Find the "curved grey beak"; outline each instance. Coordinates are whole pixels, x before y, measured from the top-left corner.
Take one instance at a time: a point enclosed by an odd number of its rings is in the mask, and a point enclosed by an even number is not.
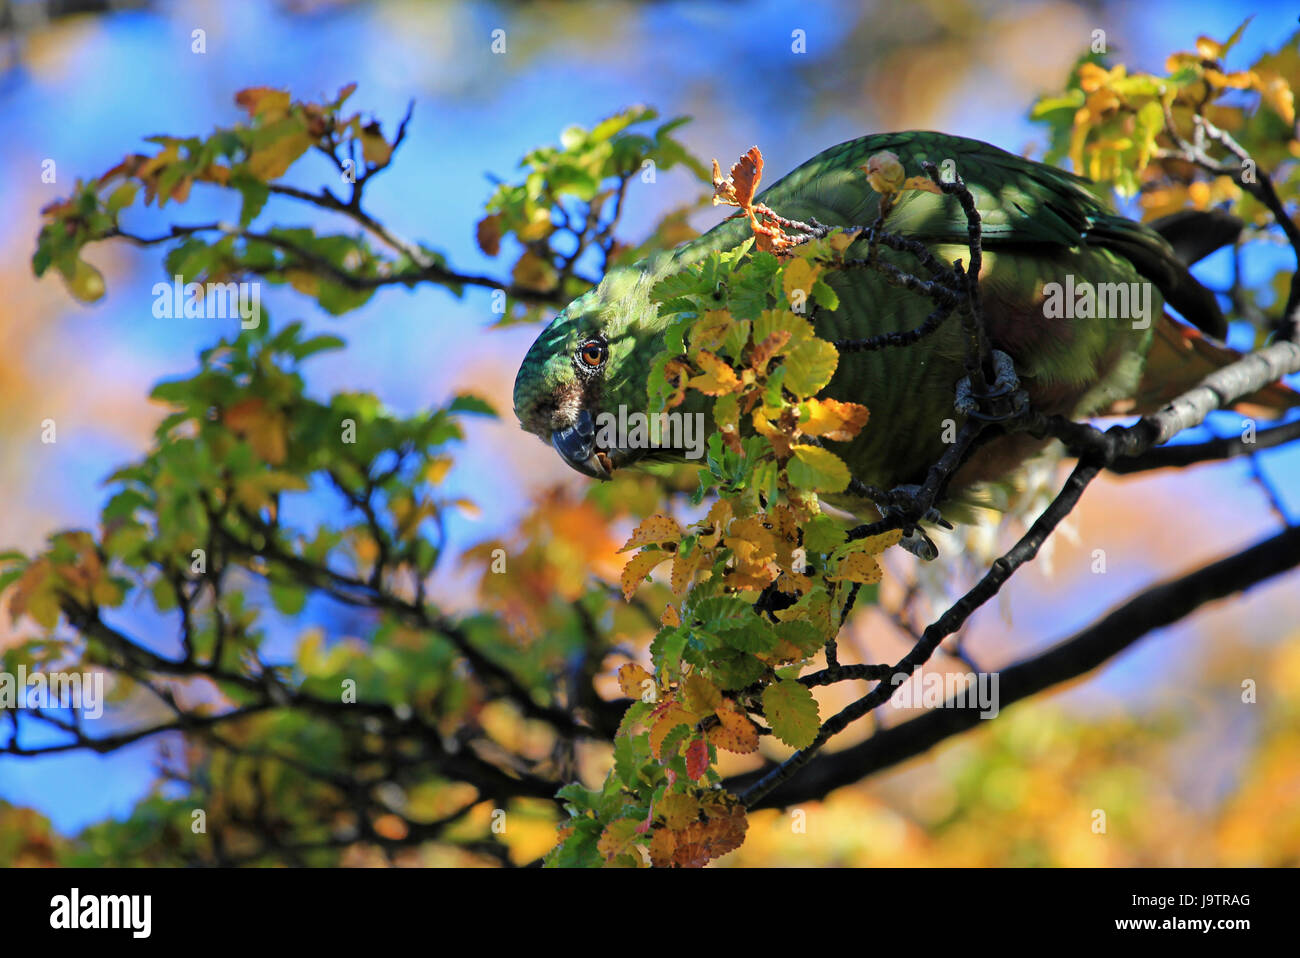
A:
[[[566,463],[576,470],[590,477],[598,479],[608,479],[610,474],[595,445],[595,427],[590,411],[582,410],[573,424],[563,429],[553,431],[551,438],[552,444]]]

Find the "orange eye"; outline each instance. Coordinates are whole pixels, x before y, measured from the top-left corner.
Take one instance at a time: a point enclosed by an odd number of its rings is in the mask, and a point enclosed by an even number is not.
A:
[[[598,341],[593,340],[586,343],[582,346],[579,354],[583,363],[592,368],[598,367],[603,364],[606,357],[606,349],[604,345]]]

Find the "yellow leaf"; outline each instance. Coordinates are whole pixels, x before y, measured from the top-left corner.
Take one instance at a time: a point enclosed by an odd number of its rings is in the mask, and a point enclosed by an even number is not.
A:
[[[247,171],[257,179],[264,181],[274,180],[284,175],[292,164],[312,146],[313,139],[308,131],[305,127],[280,137],[269,144],[254,151],[247,160]]]
[[[259,117],[268,122],[279,119],[288,114],[291,100],[289,92],[267,87],[253,87],[238,91],[235,96],[236,104],[247,111],[251,117]]]
[[[711,550],[717,547],[732,515],[732,508],[730,502],[720,498],[710,507],[709,511],[703,520],[695,525],[699,532],[698,545],[705,550]]]
[[[676,520],[668,515],[654,514],[643,519],[626,543],[617,551],[622,552],[649,545],[659,545],[679,542],[681,538],[681,530]]]
[[[761,376],[766,375],[767,365],[774,356],[778,355],[790,340],[792,333],[788,330],[779,329],[771,333],[755,346],[751,353],[750,364],[755,373]]]
[[[670,578],[670,587],[673,593],[678,596],[684,595],[689,584],[698,568],[707,561],[707,555],[698,548],[691,552],[689,556],[685,556],[679,552],[674,555]]]
[[[670,793],[662,798],[654,810],[663,816],[666,827],[674,831],[680,831],[698,820],[701,809],[699,801],[695,797],[681,793]]]
[[[692,326],[689,333],[689,342],[694,348],[712,350],[718,348],[726,338],[734,321],[728,310],[707,310]]]
[[[617,674],[618,683],[624,694],[631,698],[640,700],[647,689],[653,687],[654,683],[653,676],[639,664],[633,663],[628,663],[620,667]],[[646,686],[645,682],[651,682],[650,686]]]
[[[672,557],[672,553],[659,550],[643,550],[628,561],[621,574],[621,581],[622,591],[626,600],[630,600],[637,589],[655,567]]]
[[[393,147],[382,137],[378,123],[372,123],[362,129],[360,136],[364,161],[370,165],[381,166],[387,163],[391,157]]]
[[[721,693],[702,673],[694,672],[683,681],[682,694],[685,707],[696,714],[705,714],[718,708],[722,700]]]
[[[307,296],[315,298],[319,291],[319,277],[311,271],[302,269],[289,269],[285,271],[284,276],[295,290]]]
[[[783,287],[788,301],[793,303],[795,290],[802,292],[805,301],[810,294],[814,283],[822,270],[822,266],[815,266],[806,259],[794,258],[784,268],[782,276]]]
[[[1262,102],[1275,112],[1290,128],[1295,122],[1294,94],[1288,82],[1275,70],[1260,70],[1257,74],[1257,88],[1260,93]]]
[[[681,622],[680,615],[676,607],[670,604],[665,606],[665,608],[660,618],[660,625],[667,627],[675,627],[680,626]]]
[[[786,373],[783,383],[784,387],[800,398],[814,395],[829,383],[838,365],[838,352],[831,343],[818,339],[811,339],[788,351],[784,361]]]
[[[893,193],[902,187],[906,178],[904,168],[897,155],[891,151],[881,151],[871,156],[862,168],[872,189],[881,194]]]
[[[840,561],[836,574],[826,577],[830,581],[847,581],[865,584],[873,584],[880,581],[883,573],[880,565],[873,556],[865,552],[851,552]]]
[[[851,543],[849,547],[852,551],[861,551],[870,555],[878,554],[901,541],[903,530],[895,529]]]
[[[439,456],[431,459],[425,470],[425,480],[433,485],[440,485],[453,465],[453,459],[448,456]]]

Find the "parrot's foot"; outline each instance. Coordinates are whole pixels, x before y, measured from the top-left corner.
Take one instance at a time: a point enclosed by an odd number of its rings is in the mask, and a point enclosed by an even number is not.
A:
[[[918,527],[904,534],[899,542],[900,546],[920,559],[928,562],[938,558],[939,552],[934,542]]]
[[[1001,422],[1018,417],[1027,407],[1028,395],[1021,387],[1011,357],[1002,351],[994,349],[991,354],[996,377],[987,394],[976,396],[968,376],[957,382],[955,408],[960,413],[985,422]]]
[[[887,503],[879,505],[883,514],[901,514],[905,517],[913,513],[912,505],[923,489],[920,485],[911,484],[897,486],[886,495]],[[917,525],[905,531],[899,545],[917,557],[926,561],[931,561],[937,558],[939,553],[936,545]],[[937,509],[931,506],[925,512],[919,520],[936,524],[948,529],[952,528],[951,524],[945,520]]]

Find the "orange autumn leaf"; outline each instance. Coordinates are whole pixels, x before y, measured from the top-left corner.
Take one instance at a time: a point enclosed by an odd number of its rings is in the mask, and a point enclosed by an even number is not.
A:
[[[660,625],[667,627],[675,627],[680,626],[681,622],[680,615],[676,607],[670,604],[665,606],[664,610],[660,617]],[[677,566],[674,563],[674,572]]]
[[[699,719],[698,715],[690,712],[677,702],[670,699],[653,712],[653,722],[650,733],[649,742],[652,752],[656,759],[663,761],[662,746],[669,733],[675,728],[681,725],[694,726]]]
[[[692,740],[686,751],[686,765],[687,775],[693,780],[697,780],[703,776],[709,767],[709,752],[707,740],[703,738],[697,738]]]
[[[761,181],[764,161],[761,152],[757,146],[753,146],[733,165],[727,178],[722,177],[720,165],[716,159],[713,160],[714,205],[733,205],[747,210],[752,204],[753,198]]]
[[[809,414],[808,420],[799,424],[800,431],[807,435],[819,437],[835,441],[848,441],[858,434],[869,418],[868,408],[859,404],[828,399],[809,399],[805,405]]]
[[[665,398],[665,404],[668,409],[678,406],[684,400],[690,371],[687,365],[679,360],[671,360],[664,366],[664,376],[667,382],[673,385],[674,392]]]
[[[775,356],[779,354],[791,338],[791,330],[780,329],[771,333],[753,348],[750,358],[750,364],[755,373],[762,376],[767,374],[767,365]]]
[[[394,841],[403,841],[407,836],[409,831],[405,822],[397,815],[389,813],[382,815],[375,819],[372,826],[375,833],[384,838]]]
[[[695,361],[703,369],[702,373],[693,377],[688,381],[687,386],[695,389],[709,396],[720,396],[732,392],[742,384],[731,366],[713,354],[705,350],[696,352]]]
[[[738,848],[743,844],[747,825],[745,807],[738,804],[730,807],[706,808],[706,821],[697,821],[674,835],[672,863],[684,867],[701,867],[708,862]]]
[[[758,729],[739,706],[732,699],[724,699],[715,711],[720,724],[710,729],[709,738],[717,747],[739,754],[747,754],[757,751],[759,747],[759,738]]]
[[[476,229],[476,242],[482,252],[489,256],[495,257],[499,254],[501,240],[503,233],[503,214],[495,213],[484,217],[478,223]]]
[[[904,190],[918,190],[932,193],[938,195],[942,195],[942,191],[938,185],[928,176],[917,175],[919,176],[908,177],[903,183],[901,189]]]
[[[278,465],[284,462],[287,455],[287,422],[283,413],[271,407],[261,398],[253,397],[239,401],[223,411],[222,420],[227,427],[248,442],[258,456],[270,465]]]
[[[649,851],[654,867],[669,867],[673,864],[676,851],[676,832],[665,828],[655,829],[650,842]]]

